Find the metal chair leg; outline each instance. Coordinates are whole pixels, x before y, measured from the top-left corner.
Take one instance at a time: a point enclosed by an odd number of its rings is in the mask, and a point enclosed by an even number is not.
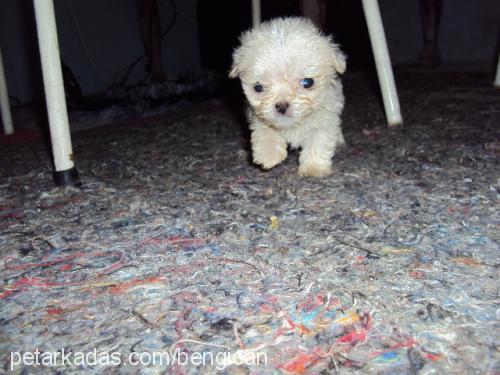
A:
[[[377,0],[362,0],[363,7],[375,60],[377,72],[381,89],[387,119],[389,126],[395,126],[403,123],[398,96],[397,93],[390,59],[387,46],[383,25]]]
[[[497,68],[496,75],[494,83],[495,87],[496,87],[500,88],[500,53],[499,53],[497,65]]]
[[[259,0],[252,0],[252,15],[253,25],[254,27],[259,25],[261,22],[261,1]]]
[[[75,167],[74,161],[63,81],[58,41],[56,22],[54,10],[53,0],[33,0],[36,22],[44,86],[48,116],[55,170],[54,177],[56,185],[80,185],[78,173]]]
[[[6,81],[1,50],[0,51],[0,107],[3,125],[5,135],[13,134],[14,130],[13,127],[13,123],[11,113]]]

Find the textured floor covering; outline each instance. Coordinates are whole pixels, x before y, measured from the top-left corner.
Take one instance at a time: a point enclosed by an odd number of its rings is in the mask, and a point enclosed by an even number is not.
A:
[[[73,139],[83,189],[58,189],[51,185],[50,158],[42,144],[6,145],[0,148],[0,369],[10,370],[12,353],[72,351],[72,365],[37,366],[37,372],[154,373],[248,373],[437,373],[499,373],[498,318],[500,93],[490,88],[487,76],[399,73],[398,80],[406,127],[387,130],[380,102],[363,76],[346,77],[347,104],[343,119],[347,146],[334,157],[334,175],[325,179],[297,178],[297,153],[292,152],[285,163],[266,173],[248,163],[247,138],[238,110],[220,100],[178,104],[159,115],[75,134]],[[175,363],[137,367],[125,363],[130,353],[165,353],[169,354],[224,353],[213,366]],[[121,364],[96,365],[76,361],[76,354],[95,351],[103,359],[106,353],[120,353]],[[259,354],[268,365],[236,365],[244,359],[249,362]],[[14,372],[36,368],[15,364]]]

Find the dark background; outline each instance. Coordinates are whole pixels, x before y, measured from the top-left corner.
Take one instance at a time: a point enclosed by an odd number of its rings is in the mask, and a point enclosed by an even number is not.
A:
[[[62,59],[74,75],[84,94],[103,92],[122,81],[128,70],[133,67],[124,84],[132,85],[144,78],[146,65],[144,60],[132,65],[144,52],[141,36],[139,32],[135,0],[54,0]],[[230,66],[232,49],[236,46],[239,34],[251,26],[251,0],[158,0],[162,29],[171,28],[162,40],[163,66],[169,79],[196,78],[208,71],[216,71],[225,76]],[[493,73],[498,53],[500,14],[500,2],[496,0],[445,0],[439,34],[439,44],[442,62],[441,69],[472,70]],[[0,41],[9,91],[14,104],[41,101],[41,79],[34,18],[31,0],[0,0]],[[418,66],[422,44],[421,15],[418,0],[379,0],[392,62],[396,66]],[[348,72],[375,69],[360,0],[332,0],[328,3],[326,32],[332,33],[348,56]],[[263,19],[299,14],[298,2],[293,0],[262,0]]]
[[[198,11],[199,26],[200,30],[201,61],[203,66],[218,70],[226,69],[231,63],[231,50],[237,44],[239,33],[251,27],[251,10],[250,3],[245,1],[238,3],[230,0],[216,1],[200,1]],[[370,44],[362,8],[361,1],[348,1],[343,0],[330,3],[327,9],[327,23],[325,32],[334,35],[336,41],[342,45],[343,49],[348,56],[350,69],[370,67],[373,63]],[[276,1],[262,1],[262,8],[263,20],[284,16],[301,16],[298,1],[288,0],[280,0]],[[232,17],[227,17],[228,9]],[[217,39],[217,43],[210,42]]]

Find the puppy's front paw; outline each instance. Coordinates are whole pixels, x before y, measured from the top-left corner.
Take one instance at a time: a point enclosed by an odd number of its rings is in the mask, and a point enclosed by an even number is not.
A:
[[[312,164],[301,164],[299,167],[298,174],[301,176],[306,177],[310,176],[311,177],[325,177],[331,174],[331,167],[328,165],[314,164],[310,163]]]
[[[283,142],[261,142],[261,143],[253,145],[253,162],[258,165],[259,165],[264,169],[270,169],[285,160],[287,156],[286,144]]]
[[[346,143],[344,138],[341,132],[340,132],[337,138],[335,143],[336,147],[342,148],[345,147]]]

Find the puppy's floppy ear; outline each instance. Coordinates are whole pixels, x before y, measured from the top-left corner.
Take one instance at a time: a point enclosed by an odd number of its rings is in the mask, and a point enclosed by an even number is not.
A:
[[[338,73],[343,74],[346,70],[346,58],[345,54],[341,51],[339,46],[335,43],[334,42],[330,42],[331,57],[331,61],[334,68]]]
[[[231,69],[229,73],[229,77],[232,78],[237,78],[242,72],[241,62],[242,60],[242,54],[241,47],[238,47],[233,53],[233,61]]]

